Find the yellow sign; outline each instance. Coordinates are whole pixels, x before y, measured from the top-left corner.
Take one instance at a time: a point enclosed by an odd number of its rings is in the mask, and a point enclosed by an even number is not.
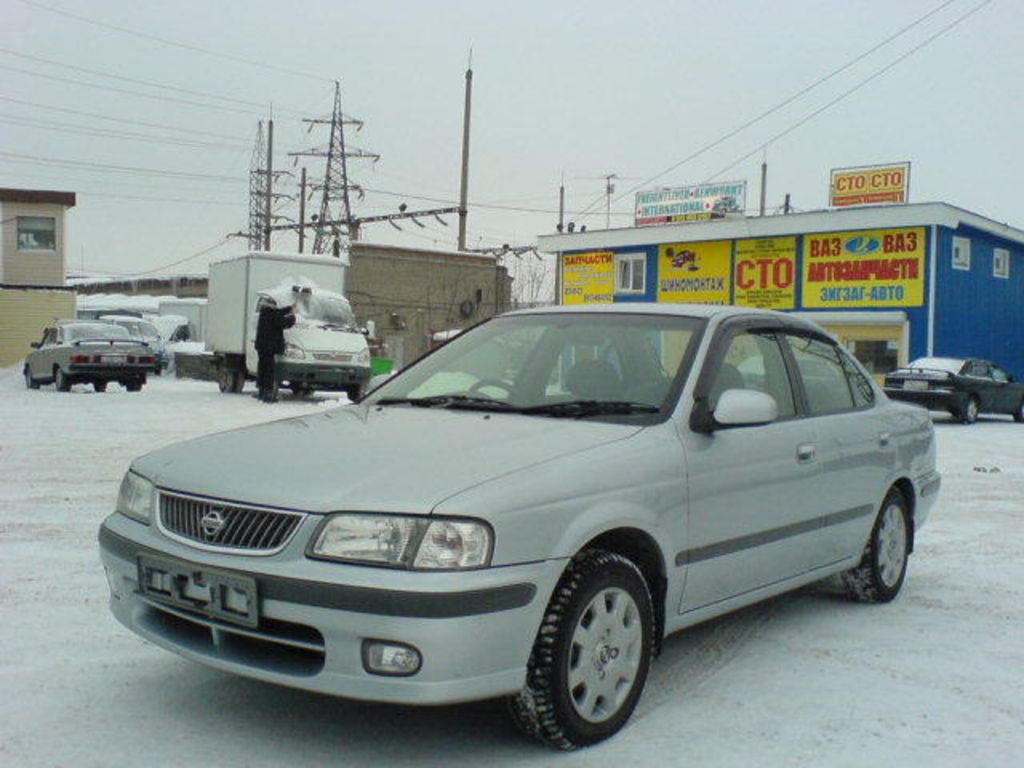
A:
[[[734,269],[735,305],[779,310],[794,309],[795,302],[796,238],[791,237],[737,240],[736,245]]]
[[[568,254],[563,256],[562,269],[562,299],[564,305],[598,304],[612,303],[614,290],[614,256],[612,252],[592,252],[579,254]]]
[[[885,307],[923,306],[925,261],[925,228],[917,228],[804,235],[802,256],[803,294],[802,306],[808,308]]]
[[[673,303],[693,303],[728,304],[730,300],[731,257],[732,241],[714,241],[712,242],[680,243],[660,246],[658,260],[658,282],[657,301]]]
[[[906,203],[908,198],[910,163],[899,163],[890,165],[837,169],[832,170],[830,188],[830,207],[836,207],[890,203]]]

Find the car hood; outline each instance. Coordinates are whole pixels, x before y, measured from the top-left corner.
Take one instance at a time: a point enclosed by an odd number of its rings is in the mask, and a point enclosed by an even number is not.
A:
[[[494,413],[415,408],[401,405],[382,408],[355,405],[194,439],[150,453],[133,463],[133,470],[168,489],[242,502],[320,512],[351,510],[427,513],[447,497],[514,471],[631,436],[641,428],[636,425]]]

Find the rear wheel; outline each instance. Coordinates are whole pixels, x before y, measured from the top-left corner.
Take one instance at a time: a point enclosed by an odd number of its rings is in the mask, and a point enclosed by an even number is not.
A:
[[[972,395],[965,406],[960,412],[959,417],[962,424],[972,424],[976,422],[980,411],[980,403],[977,397]]]
[[[219,367],[218,384],[222,393],[237,393],[241,392],[244,386],[245,378],[244,372],[226,362]]]
[[[40,389],[40,383],[34,379],[31,375],[30,369],[26,363],[23,371],[26,387],[30,389]]]
[[[1014,420],[1019,423],[1024,423],[1024,397],[1022,399],[1013,415]]]
[[[555,748],[569,750],[594,744],[613,735],[627,722],[644,688],[653,651],[655,622],[652,600],[646,581],[637,566],[625,557],[600,550],[588,550],[578,555],[567,568],[556,587],[535,640],[528,666],[526,685],[521,693],[509,700],[512,717],[523,731]]]
[[[93,386],[96,393],[102,393],[106,391],[108,382],[104,381],[94,381]]]
[[[848,592],[858,601],[879,603],[892,601],[899,592],[905,579],[909,559],[912,525],[905,497],[899,489],[892,488],[882,505],[860,563],[854,568],[842,574],[842,581]]]
[[[54,377],[56,389],[61,392],[69,392],[72,384],[70,378],[59,366],[55,366],[54,373]]]
[[[300,397],[308,396],[313,390],[309,385],[296,383],[297,384],[290,384],[289,387],[291,391],[295,396]]]
[[[126,382],[125,383],[125,387],[128,392],[137,392],[141,391],[144,381],[135,380]]]

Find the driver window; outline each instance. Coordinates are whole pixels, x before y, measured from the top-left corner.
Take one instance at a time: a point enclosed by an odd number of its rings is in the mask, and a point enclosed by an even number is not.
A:
[[[993,366],[992,369],[992,375],[995,381],[1002,383],[1007,383],[1009,380],[1008,374],[1000,368]]]
[[[795,403],[782,354],[774,335],[744,331],[733,336],[720,363],[709,392],[709,405],[713,410],[721,394],[728,389],[750,389],[766,393],[774,398],[778,406],[779,418],[795,416]]]

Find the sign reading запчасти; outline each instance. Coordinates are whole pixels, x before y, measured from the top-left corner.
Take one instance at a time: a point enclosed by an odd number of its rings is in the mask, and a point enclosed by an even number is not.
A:
[[[720,182],[643,191],[636,193],[635,224],[640,225],[717,218],[729,213],[741,213],[745,210],[746,194],[746,181]]]

